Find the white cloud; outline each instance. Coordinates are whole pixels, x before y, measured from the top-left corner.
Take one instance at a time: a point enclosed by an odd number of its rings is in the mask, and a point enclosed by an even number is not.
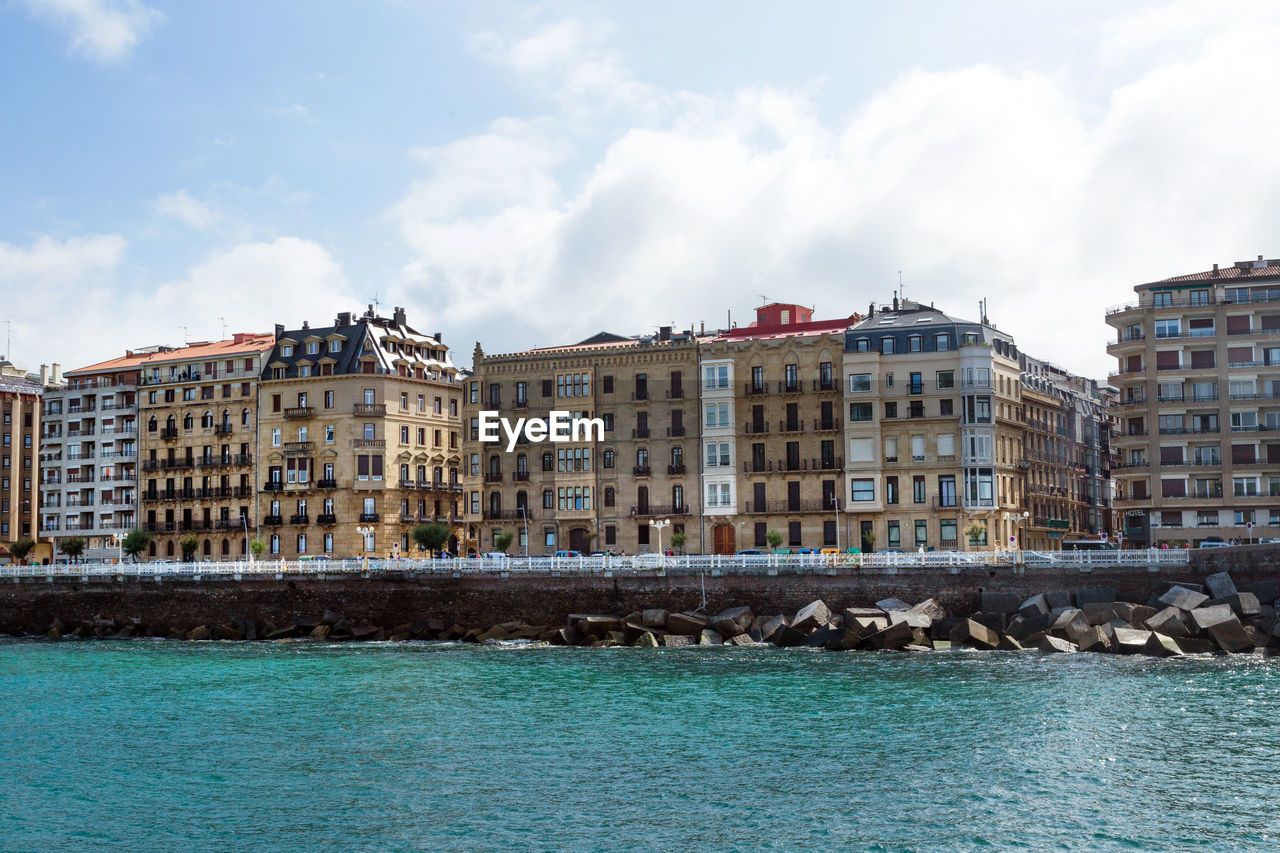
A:
[[[136,0],[23,0],[34,15],[50,22],[68,34],[73,51],[97,62],[110,63],[122,60],[155,28],[165,22],[164,14]]]
[[[452,324],[495,349],[573,340],[602,328],[636,333],[668,320],[723,324],[726,308],[745,321],[756,294],[818,305],[818,316],[839,316],[889,299],[902,269],[910,296],[971,319],[982,296],[990,299],[990,316],[1034,354],[1099,377],[1114,365],[1105,352],[1104,307],[1129,299],[1133,284],[1275,250],[1280,194],[1280,165],[1270,141],[1280,136],[1280,114],[1266,107],[1280,77],[1276,15],[1262,12],[1215,23],[1204,40],[1186,38],[1199,12],[1186,4],[1155,7],[1100,28],[1099,64],[1129,63],[1102,106],[1082,101],[1076,79],[1097,69],[1065,69],[1053,75],[984,65],[951,71],[907,71],[840,121],[822,120],[805,94],[759,87],[715,97],[657,89],[634,80],[591,28],[570,21],[515,40],[484,33],[472,48],[554,94],[552,116],[497,121],[483,134],[415,152],[429,170],[390,212],[412,254],[400,283],[418,299],[447,307]],[[584,176],[567,168],[595,144],[583,127],[609,129],[603,153],[588,162]],[[1174,53],[1150,48],[1143,22],[1162,38],[1179,47]],[[577,73],[581,64],[601,70],[597,86]]]
[[[275,322],[299,324],[306,319],[317,325],[326,322],[339,310],[352,310],[357,299],[347,298],[348,284],[341,266],[321,244],[294,237],[240,243],[212,253],[177,279],[153,287],[120,280],[126,242],[115,234],[61,241],[43,237],[26,247],[0,244],[0,304],[6,305],[6,318],[25,318],[13,327],[14,361],[32,371],[41,363],[59,362],[68,369],[123,355],[124,349],[160,343],[182,343],[184,325],[191,340],[220,338],[224,317],[228,331],[269,331]]]
[[[221,214],[208,205],[192,197],[184,189],[173,193],[162,194],[155,199],[152,206],[159,215],[176,219],[198,230],[206,230],[222,219]]]
[[[287,118],[293,118],[303,120],[308,120],[311,118],[309,110],[305,106],[298,104],[293,104],[275,109],[275,115]]]

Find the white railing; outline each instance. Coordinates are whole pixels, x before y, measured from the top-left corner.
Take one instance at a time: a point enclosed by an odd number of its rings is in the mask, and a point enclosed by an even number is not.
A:
[[[0,578],[78,578],[245,577],[430,574],[462,575],[467,574],[543,575],[599,574],[610,572],[653,574],[829,574],[870,569],[896,570],[980,567],[1050,567],[1075,568],[1184,566],[1190,562],[1186,548],[1112,551],[933,551],[921,553],[720,555],[664,556],[654,554],[596,557],[503,557],[432,559],[346,559],[274,560],[269,558],[230,562],[87,564],[42,566],[0,566]]]

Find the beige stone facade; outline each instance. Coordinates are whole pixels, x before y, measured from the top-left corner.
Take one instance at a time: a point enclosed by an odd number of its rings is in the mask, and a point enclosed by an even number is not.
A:
[[[339,315],[332,327],[278,330],[260,387],[260,426],[257,449],[262,473],[259,488],[261,534],[269,557],[289,559],[315,554],[334,558],[408,556],[419,552],[410,532],[419,523],[441,523],[451,528],[451,540],[445,546],[455,553],[466,546],[462,512],[461,388],[458,372],[438,334],[427,336],[409,327],[404,312],[397,308],[393,317]]]
[[[39,531],[40,517],[40,467],[39,463],[42,410],[42,386],[6,360],[0,358],[0,546],[7,558],[7,546],[20,539],[35,539]],[[41,560],[49,556],[47,547],[34,552],[27,559]]]
[[[494,535],[508,531],[517,537],[509,553],[540,555],[562,550],[605,550],[633,554],[657,549],[659,532],[649,521],[670,520],[661,533],[664,549],[677,531],[688,536],[686,550],[697,552],[704,548],[698,517],[698,432],[697,335],[663,330],[655,337],[636,339],[602,333],[579,344],[489,356],[477,345],[465,403],[468,537],[482,553],[493,550]],[[478,412],[493,411],[513,422],[518,418],[546,418],[552,409],[605,421],[604,441],[521,443],[508,453],[505,445],[479,442]]]

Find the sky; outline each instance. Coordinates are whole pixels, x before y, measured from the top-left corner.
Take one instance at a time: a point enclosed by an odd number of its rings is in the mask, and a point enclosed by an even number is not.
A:
[[[1133,299],[1133,285],[1263,255],[1280,257],[1280,50],[1280,4],[1265,2],[832,2],[421,3],[396,0],[183,4],[141,0],[0,0],[0,332],[15,363],[83,366],[146,345],[215,339],[232,332],[328,324],[337,312],[403,306],[419,331],[442,331],[458,365],[470,365],[477,340],[490,353],[576,341],[601,330],[642,335],[661,325],[748,323],[762,300],[803,303],[830,319],[890,301],[901,277],[905,296],[972,320],[985,297],[990,319],[1029,353],[1099,379],[1111,368],[1104,309]]]

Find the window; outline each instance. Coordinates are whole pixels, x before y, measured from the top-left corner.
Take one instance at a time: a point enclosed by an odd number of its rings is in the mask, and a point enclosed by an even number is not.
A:
[[[277,427],[272,429],[271,433],[272,447],[280,447],[282,443],[281,429]]]
[[[935,334],[935,349],[938,351],[946,351],[950,349],[950,344],[948,335],[944,333]]]
[[[941,507],[953,507],[957,505],[956,500],[956,479],[954,475],[940,475],[938,478],[938,505]]]
[[[936,385],[939,390],[955,388],[954,371],[949,370],[947,371],[938,371],[936,374]]]
[[[900,521],[887,521],[887,547],[892,548],[900,547],[901,543],[900,526]]]
[[[894,354],[894,339],[890,337],[883,337],[880,342],[881,344],[880,350],[882,354]]]
[[[718,467],[731,465],[729,448],[730,446],[728,442],[711,442],[706,444],[706,463],[707,467]]]
[[[967,531],[969,538],[969,544],[972,546],[981,546],[987,544],[987,529],[983,523],[979,522],[976,526],[972,526]]]
[[[923,338],[919,335],[912,335],[908,337],[908,352],[922,352],[922,344]]]
[[[916,546],[923,546],[927,544],[928,536],[928,522],[924,519],[919,519],[914,522],[915,540]]]
[[[615,467],[615,451],[612,449],[606,449],[603,453],[603,467],[607,469],[611,469]]]
[[[922,504],[926,502],[926,490],[925,477],[922,475],[914,475],[912,480],[913,494],[913,502],[917,504]]]
[[[869,421],[873,420],[873,404],[869,403],[850,403],[850,413],[849,417],[851,421]]]
[[[333,444],[335,440],[335,430],[334,425],[324,425],[324,439],[326,444]]]
[[[884,418],[897,418],[897,402],[885,402],[884,407]]]
[[[281,353],[283,357],[292,357],[294,350],[294,346],[287,344],[281,346]]]
[[[719,403],[717,404],[710,404],[705,406],[705,427],[709,428],[726,427],[731,426],[729,415],[729,403]]]
[[[871,374],[867,373],[862,374],[851,374],[849,377],[849,389],[850,393],[871,392]]]
[[[886,504],[899,504],[899,490],[898,477],[894,476],[886,477],[885,488],[885,498]]]
[[[852,500],[856,502],[867,502],[874,501],[874,481],[871,479],[853,479],[851,482]]]
[[[1169,291],[1157,291],[1153,293],[1152,303],[1154,307],[1170,307],[1173,303],[1173,294]]]

